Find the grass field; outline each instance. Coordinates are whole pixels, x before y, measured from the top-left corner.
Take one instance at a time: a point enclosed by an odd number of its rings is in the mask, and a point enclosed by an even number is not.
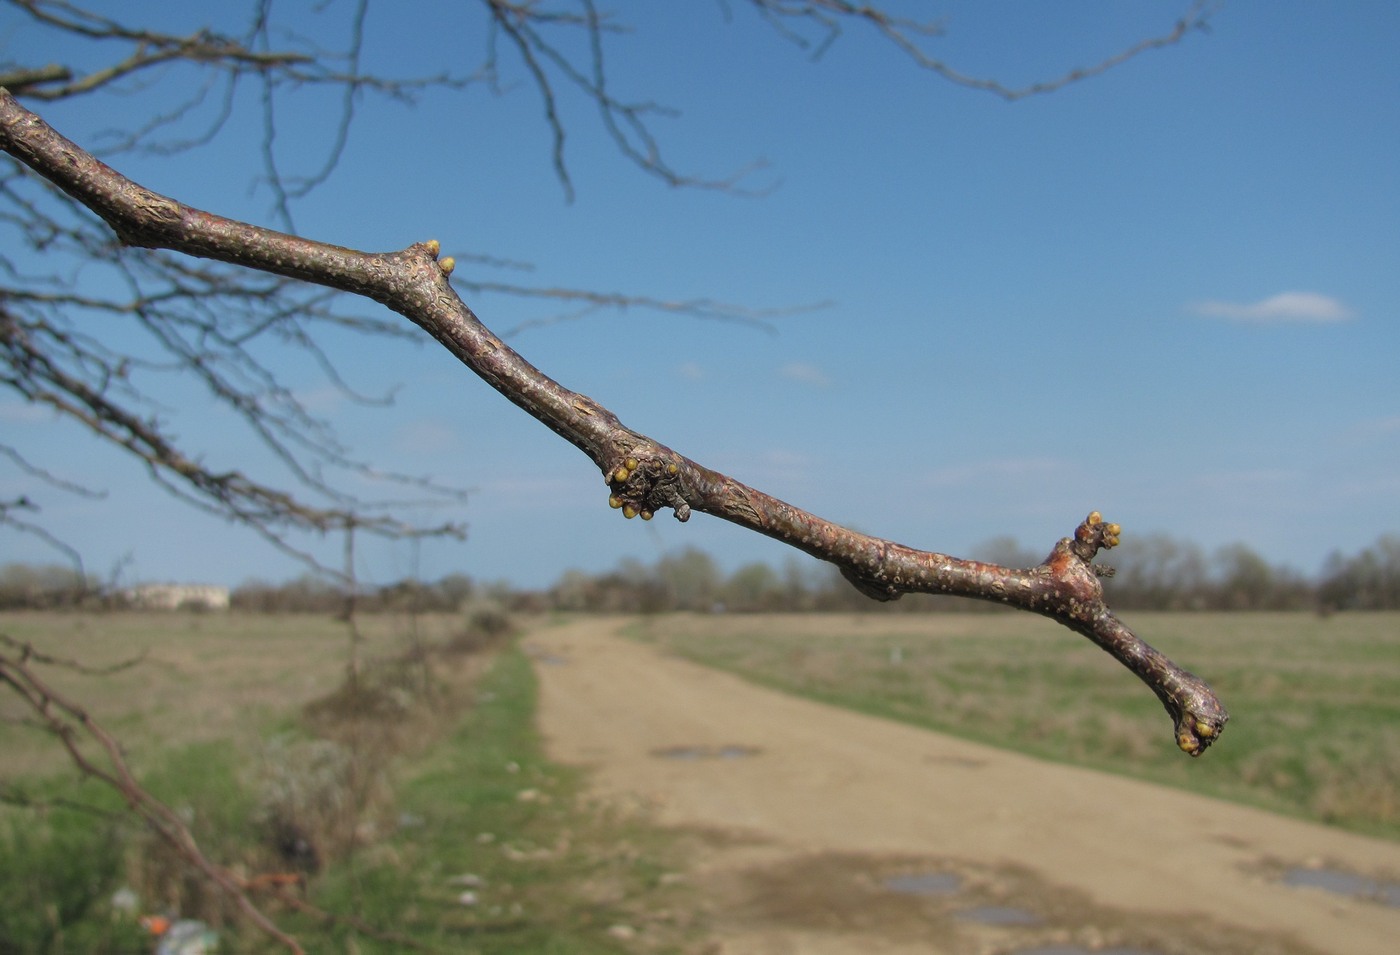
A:
[[[647,952],[685,948],[698,932],[671,838],[587,803],[577,774],[545,761],[533,724],[534,680],[527,659],[510,644],[477,653],[444,653],[468,631],[462,617],[365,618],[360,650],[371,695],[346,694],[347,630],[332,620],[301,616],[0,614],[0,632],[96,668],[141,655],[141,664],[99,678],[48,666],[43,673],[119,735],[142,782],[182,813],[210,856],[249,875],[268,870],[267,827],[271,808],[315,830],[326,858],[309,883],[309,901],[362,922],[326,924],[269,903],[274,915],[313,951],[398,952],[411,943],[451,952]],[[793,692],[1051,758],[1124,773],[1392,838],[1400,838],[1400,615],[1134,615],[1130,621],[1146,639],[1212,682],[1233,713],[1226,735],[1199,761],[1176,751],[1169,721],[1150,692],[1100,650],[1050,622],[1020,614],[917,616],[665,616],[637,619],[631,633],[681,654]],[[55,740],[27,724],[17,697],[0,693],[0,782],[6,795],[41,808],[0,807],[0,952],[142,951],[150,947],[133,922],[113,917],[111,894],[123,884],[141,889],[146,910],[169,908],[219,923],[228,909],[182,874],[102,786],[77,781]],[[270,951],[265,941],[224,923],[221,952]],[[389,927],[397,938],[378,938],[365,927]],[[414,647],[431,649],[426,667]]]
[[[209,857],[247,877],[288,865],[269,848],[270,821],[294,821],[318,848],[319,865],[308,881],[307,900],[325,910],[355,918],[328,925],[263,896],[268,912],[311,951],[398,952],[404,951],[609,953],[665,950],[687,930],[656,916],[682,888],[665,878],[668,842],[656,833],[584,801],[577,774],[545,761],[533,724],[535,683],[529,661],[509,641],[481,651],[462,617],[364,618],[360,690],[346,691],[347,629],[334,621],[307,616],[18,614],[0,616],[0,631],[52,654],[97,667],[144,654],[142,664],[100,678],[44,666],[44,677],[82,703],[121,739],[143,784],[179,812]],[[111,790],[76,776],[54,738],[22,723],[25,713],[13,693],[0,693],[0,783],[9,802],[0,812],[0,952],[149,952],[151,945],[134,919],[113,911],[112,894],[124,885],[137,891],[139,911],[196,917],[221,926],[220,952],[278,951],[258,934],[234,926],[229,906],[172,860],[171,853],[133,822]]]
[[[1153,695],[1105,653],[1052,622],[1022,613],[912,616],[666,616],[637,622],[631,633],[690,658],[783,690],[1053,759],[1126,774],[1400,840],[1400,614],[1133,614],[1128,621],[1142,637],[1212,683],[1232,714],[1221,741],[1197,761],[1184,757],[1174,746],[1170,721]]]
[[[214,741],[248,749],[308,701],[328,693],[345,678],[349,639],[345,624],[312,615],[266,616],[169,613],[92,615],[76,613],[0,613],[0,631],[56,656],[72,659],[97,670],[139,657],[140,664],[111,674],[89,676],[59,667],[43,671],[58,691],[74,695],[100,721],[119,736],[135,769],[161,760],[168,751],[193,743]],[[4,775],[28,777],[66,768],[68,759],[50,737],[14,723],[26,711],[14,694],[0,693],[0,750],[6,754]],[[388,617],[364,620],[362,654],[370,660],[400,651],[410,635],[405,620]],[[438,639],[462,621],[444,617],[420,619],[417,627],[425,640]]]

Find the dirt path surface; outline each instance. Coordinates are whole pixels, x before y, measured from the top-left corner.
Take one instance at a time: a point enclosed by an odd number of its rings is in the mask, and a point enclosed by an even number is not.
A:
[[[616,636],[623,621],[587,620],[534,633],[526,642],[541,679],[541,726],[553,759],[590,768],[598,794],[682,831],[694,843],[693,864],[685,875],[702,906],[710,950],[717,953],[1035,953],[1039,955],[1310,952],[1365,955],[1400,954],[1400,846],[1173,790],[1046,762],[775,693]],[[1360,891],[1352,896],[1301,882]]]

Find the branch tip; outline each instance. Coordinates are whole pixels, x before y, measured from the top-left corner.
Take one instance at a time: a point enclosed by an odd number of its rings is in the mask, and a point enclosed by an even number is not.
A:
[[[1195,701],[1213,704],[1211,713],[1194,715],[1186,714],[1178,718],[1176,738],[1178,747],[1192,757],[1199,757],[1220,735],[1228,718],[1228,713],[1217,703],[1210,701]]]
[[[1104,521],[1101,513],[1093,510],[1076,529],[1071,547],[1075,555],[1088,564],[1099,550],[1110,549],[1119,545],[1122,531],[1121,525]]]

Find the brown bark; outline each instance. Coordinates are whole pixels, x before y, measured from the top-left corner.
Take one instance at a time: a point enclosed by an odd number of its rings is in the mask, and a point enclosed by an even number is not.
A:
[[[1035,568],[1013,569],[919,550],[845,529],[696,463],[648,437],[625,427],[615,415],[587,396],[569,390],[542,373],[487,329],[450,287],[451,259],[439,259],[437,241],[419,243],[397,252],[366,253],[300,238],[210,214],[142,188],[78,148],[0,89],[0,146],[102,218],[126,244],[162,248],[290,277],[372,298],[423,328],[492,387],[588,455],[602,472],[610,490],[609,503],[627,516],[648,519],[667,506],[684,522],[693,510],[707,513],[782,541],[836,565],[865,594],[885,601],[916,591],[991,600],[1044,615],[1093,640],[1131,670],[1155,692],[1174,721],[1177,746],[1195,757],[1219,737],[1229,716],[1208,685],[1146,644],[1112,614],[1103,598],[1099,569],[1090,562],[1099,550],[1117,545],[1120,529],[1093,512]]]

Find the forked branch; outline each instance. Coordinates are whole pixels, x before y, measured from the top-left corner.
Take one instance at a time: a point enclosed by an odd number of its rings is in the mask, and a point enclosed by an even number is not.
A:
[[[610,490],[609,503],[626,517],[647,519],[667,507],[683,522],[695,511],[707,513],[782,541],[837,566],[865,594],[885,601],[913,592],[945,594],[995,601],[1047,616],[1096,642],[1151,687],[1173,719],[1177,746],[1195,757],[1220,736],[1229,715],[1206,683],[1147,645],[1113,615],[1104,600],[1095,554],[1118,543],[1119,527],[1092,513],[1035,568],[1017,569],[922,551],[838,526],[710,469],[627,427],[612,413],[587,396],[569,390],[542,373],[485,327],[450,286],[453,259],[440,259],[436,240],[391,253],[367,253],[312,241],[210,214],[142,188],[79,149],[0,89],[0,146],[99,216],[129,245],[172,250],[310,282],[375,299],[423,328],[492,387],[588,455],[602,472]]]

